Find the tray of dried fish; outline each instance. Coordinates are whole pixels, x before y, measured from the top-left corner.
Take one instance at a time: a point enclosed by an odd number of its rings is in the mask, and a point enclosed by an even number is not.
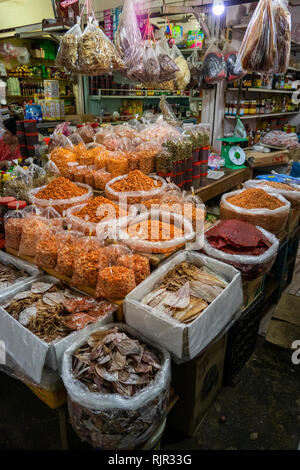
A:
[[[133,329],[124,324],[110,324],[100,328],[93,326],[93,331],[87,334],[82,330],[73,345],[64,352],[62,364],[62,378],[68,393],[69,412],[73,429],[81,439],[102,450],[118,450],[133,449],[145,443],[157,430],[165,420],[168,402],[170,374],[170,358],[169,353],[155,343],[151,344],[141,335]]]
[[[190,251],[182,251],[173,255],[138,286],[126,297],[123,307],[126,323],[142,333],[147,339],[155,341],[170,352],[176,362],[185,362],[195,357],[213,340],[221,333],[226,332],[229,327],[240,315],[240,308],[243,303],[243,296],[241,276],[238,270],[231,266],[198,253]]]
[[[0,250],[0,289],[1,295],[7,294],[22,285],[26,281],[31,281],[38,278],[40,276],[42,276],[42,272],[35,266],[21,259],[11,255],[5,252]]]
[[[44,366],[48,366],[54,370],[58,370],[60,360],[65,349],[72,343],[80,329],[88,331],[89,326],[95,323],[99,326],[111,321],[114,313],[118,307],[110,302],[103,300],[97,300],[78,291],[70,289],[54,277],[48,276],[43,276],[35,281],[28,281],[10,293],[0,296],[0,325],[1,337],[5,339],[6,351],[27,375],[35,382],[39,383]]]

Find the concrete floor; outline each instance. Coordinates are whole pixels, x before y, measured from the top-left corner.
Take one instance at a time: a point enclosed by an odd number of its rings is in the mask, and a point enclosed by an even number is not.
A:
[[[273,345],[259,335],[255,352],[238,376],[239,381],[235,387],[228,387],[221,389],[216,400],[207,413],[193,438],[187,438],[167,427],[162,440],[162,449],[174,450],[179,449],[190,450],[194,449],[207,450],[225,449],[236,450],[282,450],[297,449],[300,442],[300,365],[293,365],[291,359],[292,352]],[[76,449],[91,449],[88,445],[81,442],[74,433],[68,421],[68,414],[66,406],[58,411],[50,409],[37,398],[25,385],[1,372],[0,375],[0,450],[20,449],[25,450],[54,450],[63,448]],[[299,257],[293,282],[294,294],[300,295],[300,257]],[[60,434],[60,422],[66,422],[65,434]],[[61,419],[66,416],[66,420]]]

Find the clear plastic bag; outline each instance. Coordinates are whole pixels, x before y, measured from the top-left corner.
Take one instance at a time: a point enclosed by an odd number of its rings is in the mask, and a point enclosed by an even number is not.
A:
[[[230,43],[226,42],[223,48],[223,54],[226,65],[227,73],[227,82],[229,83],[238,80],[244,76],[244,72],[240,67],[239,71],[237,65],[237,60],[238,52],[236,48]]]
[[[78,239],[82,237],[82,233],[76,231],[68,230],[66,231],[62,231],[56,232],[57,259],[56,270],[58,274],[71,278],[72,278],[73,274],[75,259],[75,245]]]
[[[240,118],[241,117],[237,117],[237,122],[235,126],[234,131],[233,133],[234,137],[242,138],[243,139],[247,138],[247,133],[245,128]]]
[[[233,266],[241,272],[242,279],[247,281],[255,279],[269,272],[276,258],[279,245],[279,241],[275,235],[263,229],[262,227],[256,226],[256,227],[268,241],[272,245],[261,254],[256,256],[252,255],[246,255],[239,253],[237,248],[237,254],[230,254],[214,247],[210,243],[205,236],[203,250],[209,257],[217,259]],[[209,237],[209,231],[205,233]]]
[[[140,46],[142,39],[136,15],[135,10],[134,4],[132,0],[125,0],[120,19],[116,36],[116,41],[115,41],[117,49],[120,55],[123,56],[129,48],[134,49],[132,48]]]
[[[73,132],[68,138],[71,142],[74,145],[72,146],[77,146],[78,144],[83,143],[83,140],[79,132],[77,131]]]
[[[279,74],[283,74],[287,71],[289,64],[290,60],[291,46],[291,17],[290,13],[288,9],[288,1],[284,0],[276,0],[274,7],[274,23],[276,31],[276,54],[275,65],[272,73]]]
[[[192,54],[188,57],[187,62],[189,67],[191,78],[189,88],[192,89],[199,89],[201,84],[202,78],[202,72],[203,64],[198,55],[198,51],[196,50],[192,52]]]
[[[263,144],[281,148],[286,148],[290,150],[297,149],[299,146],[297,133],[287,133],[283,131],[279,130],[273,130],[269,132],[260,140]]]
[[[22,234],[19,247],[18,256],[22,257],[26,256],[30,257],[34,257],[36,253],[38,243],[41,237],[46,233],[48,233],[49,225],[47,219],[42,217],[34,216],[24,218],[22,230]]]
[[[273,183],[267,180],[260,179],[258,180],[249,180],[244,183],[245,188],[260,188],[272,193],[276,194],[280,194],[291,203],[291,207],[296,207],[300,205],[300,190],[299,186],[293,185],[289,185],[286,183],[281,187],[279,187],[283,184],[277,183]],[[288,186],[291,186],[289,191]],[[283,188],[284,185],[287,188]]]
[[[158,60],[160,67],[160,82],[166,82],[175,80],[176,76],[176,72],[179,72],[179,69],[177,65],[170,55],[170,49],[168,45],[165,37],[156,45],[156,51],[158,55]]]
[[[118,52],[113,44],[99,27],[97,22],[92,23],[88,23],[79,41],[78,51],[79,63],[79,72],[86,75],[99,75],[105,73],[109,73],[116,70],[124,69],[125,66]]]
[[[120,224],[120,229],[119,236],[123,243],[132,249],[142,253],[168,253],[183,247],[187,241],[191,241],[195,236],[192,225],[188,220],[180,215],[158,209],[153,209],[149,212],[146,212],[138,216],[126,224]]]
[[[59,66],[64,67],[68,70],[74,72],[78,72],[78,46],[79,40],[82,36],[82,32],[80,26],[77,22],[61,39],[56,59],[56,65]]]
[[[99,261],[100,251],[103,246],[103,242],[98,239],[99,238],[89,236],[78,239],[74,246],[75,260],[74,265],[74,269],[72,279],[72,284],[77,287],[86,286],[90,288],[96,287],[98,277],[99,265]]]
[[[180,122],[176,117],[175,114],[172,109],[171,105],[167,102],[165,95],[164,95],[160,98],[159,107],[163,115],[164,120],[169,124],[177,128]]]
[[[77,339],[70,348],[65,351],[62,364],[62,378],[68,393],[68,400],[70,417],[73,428],[79,437],[93,446],[104,450],[133,449],[146,443],[163,422],[166,416],[169,393],[170,373],[170,356],[167,352],[157,345],[150,343],[134,330],[124,324],[110,324],[103,328],[92,327],[89,334],[83,332],[78,334]],[[91,333],[96,332],[109,334],[116,325],[120,333],[124,332],[132,339],[138,339],[148,346],[156,361],[160,361],[160,367],[151,383],[142,389],[132,397],[128,396],[121,396],[119,392],[113,393],[107,393],[91,392],[81,381],[76,378],[72,369],[72,360],[74,352],[87,342]],[[149,361],[154,361],[147,355],[143,358]]]
[[[32,179],[32,184],[34,188],[37,187],[41,186],[47,183],[47,177],[45,169],[33,163],[33,158],[26,160],[26,164],[27,162],[29,163],[28,172]]]
[[[111,181],[112,179],[112,175],[108,172],[107,172],[105,168],[103,168],[95,172],[94,177],[95,189],[101,190],[104,191],[107,183]]]
[[[274,8],[272,0],[260,0],[255,10],[248,26],[241,45],[237,59],[237,68],[241,68],[246,72],[270,73],[274,69],[276,58],[276,40],[274,18]]]
[[[33,180],[28,170],[23,169],[20,165],[16,165],[11,173],[11,179],[4,183],[3,190],[3,196],[14,197],[18,200],[22,200],[28,203],[29,201],[29,193],[33,186]]]
[[[93,142],[94,142],[95,133],[91,125],[86,124],[86,125],[77,128],[77,132],[80,136],[83,142],[86,144]]]
[[[146,68],[145,51],[145,45],[143,41],[140,46],[138,46],[129,49],[126,53],[124,57],[124,61],[127,67],[127,74],[128,78],[134,81],[139,81],[143,83],[147,76]]]
[[[267,193],[276,198],[283,203],[283,206],[273,210],[264,208],[256,209],[247,209],[232,204],[227,201],[227,198],[238,195],[246,190],[240,190],[229,193],[223,194],[220,205],[220,220],[237,219],[252,223],[253,225],[258,226],[276,235],[280,232],[285,229],[286,223],[288,218],[290,207],[290,202],[285,199],[284,197],[279,194]]]
[[[177,46],[174,45],[171,50],[170,55],[171,53],[171,57],[174,61],[179,70],[176,73],[176,85],[179,90],[184,90],[186,87],[190,82],[190,78],[191,78],[189,67],[187,62],[182,54],[177,47]]]
[[[55,269],[57,262],[57,257],[58,249],[56,241],[56,234],[57,230],[50,225],[47,231],[43,233],[36,245],[36,249],[34,261],[35,264],[42,269]]]
[[[203,73],[204,79],[207,84],[214,84],[226,79],[227,73],[226,65],[223,54],[217,46],[216,42],[212,42],[212,43],[207,50],[204,56],[203,65]]]
[[[24,210],[20,210],[12,210],[7,212],[4,216],[5,238],[5,243],[6,247],[18,251],[21,239],[24,220],[27,215]]]
[[[106,165],[108,171],[111,175],[113,179],[121,175],[125,175],[128,174],[128,158],[127,158],[125,153],[121,151],[116,151],[118,152],[112,152],[112,154],[107,158]]]
[[[105,187],[105,191],[106,197],[113,200],[122,202],[122,200],[126,200],[128,204],[132,204],[139,203],[144,199],[150,199],[159,195],[163,190],[166,183],[163,179],[157,176],[151,177],[153,181],[153,188],[147,191],[143,190],[133,191],[117,191],[113,189],[113,185],[118,182],[124,180],[131,174],[129,173],[128,175],[120,176],[111,180],[107,183]],[[138,169],[134,171],[139,171]]]

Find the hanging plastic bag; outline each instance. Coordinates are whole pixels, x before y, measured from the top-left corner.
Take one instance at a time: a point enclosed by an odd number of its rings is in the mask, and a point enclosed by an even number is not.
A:
[[[205,82],[210,85],[215,84],[225,79],[227,75],[227,71],[225,62],[223,54],[214,40],[207,50],[204,56],[203,67],[203,73]]]
[[[238,52],[235,47],[233,47],[231,43],[226,42],[223,49],[224,60],[225,60],[227,72],[227,82],[229,83],[237,80],[243,77],[244,73],[242,69],[240,67],[239,71],[237,65],[237,60]]]
[[[291,48],[291,17],[290,13],[288,9],[288,2],[285,0],[275,0],[274,9],[274,21],[276,32],[276,54],[275,65],[273,73],[278,74],[285,74],[289,65]]]
[[[78,43],[82,33],[80,26],[80,18],[77,18],[77,23],[62,37],[58,51],[56,59],[56,65],[59,66],[64,67],[69,71],[74,72],[78,72]]]
[[[98,75],[111,72],[116,70],[120,70],[126,68],[118,52],[113,44],[99,27],[98,22],[94,21],[93,23],[89,22],[82,35],[79,40],[78,51],[79,70],[81,74],[90,75]]]
[[[147,81],[151,83],[155,83],[160,81],[160,66],[155,45],[151,44],[147,44],[145,50],[145,63],[146,75]]]
[[[194,50],[192,54],[188,57],[187,62],[189,67],[191,78],[189,88],[192,89],[199,89],[202,75],[202,66],[203,68],[202,60],[199,59],[197,50]]]
[[[184,57],[177,47],[175,45],[171,48],[170,53],[172,59],[173,59],[179,70],[176,73],[176,85],[179,90],[181,90],[185,89],[188,84],[189,84],[191,76],[190,77],[190,72],[187,61],[186,61]]]
[[[173,59],[172,59],[170,54],[171,50],[169,46],[165,37],[165,36],[158,42],[157,47],[158,55],[158,59],[160,66],[160,82],[166,82],[175,80],[176,76],[176,72],[179,72],[179,68]]]
[[[177,127],[181,124],[179,120],[176,118],[175,114],[172,109],[171,105],[167,102],[165,95],[163,95],[160,99],[159,107],[163,115],[164,120],[169,124],[175,127]]]
[[[240,48],[237,60],[237,67],[249,72],[268,73],[274,69],[276,57],[276,40],[274,20],[272,0],[260,0],[249,23]]]
[[[125,0],[117,31],[115,44],[120,55],[123,57],[130,48],[131,54],[135,48],[140,47],[142,40],[142,38],[135,11],[134,4],[132,0]]]
[[[234,137],[243,138],[241,139],[247,138],[247,133],[245,128],[240,118],[241,117],[237,117],[237,121],[236,125],[234,129],[234,134],[233,132]]]

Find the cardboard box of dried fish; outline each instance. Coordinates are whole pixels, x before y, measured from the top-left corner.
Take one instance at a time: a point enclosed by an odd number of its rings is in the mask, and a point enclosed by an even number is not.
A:
[[[44,274],[35,266],[19,258],[13,256],[5,252],[0,250],[0,289],[1,295],[7,294],[22,285],[26,281],[33,281]]]
[[[240,272],[233,267],[196,252],[188,251],[181,251],[171,257],[156,270],[126,297],[123,309],[125,315],[126,323],[142,333],[147,338],[156,342],[170,352],[176,362],[185,362],[195,357],[213,340],[223,332],[225,333],[230,326],[241,314],[240,308],[243,303],[243,294]]]
[[[5,340],[6,352],[28,377],[39,385],[44,366],[48,366],[54,370],[58,370],[63,352],[76,338],[79,329],[85,328],[88,333],[90,324],[95,323],[99,326],[112,321],[113,314],[117,309],[116,305],[104,300],[96,300],[78,291],[67,288],[56,277],[44,276],[37,281],[28,281],[8,294],[0,295],[0,340]]]
[[[64,353],[62,364],[62,378],[68,393],[68,403],[71,422],[74,430],[81,439],[102,450],[128,450],[138,448],[148,441],[163,423],[166,417],[169,394],[170,370],[170,356],[168,352],[159,346],[150,343],[140,334],[126,325],[116,323],[99,328],[94,324],[90,333],[82,331],[74,342]]]

